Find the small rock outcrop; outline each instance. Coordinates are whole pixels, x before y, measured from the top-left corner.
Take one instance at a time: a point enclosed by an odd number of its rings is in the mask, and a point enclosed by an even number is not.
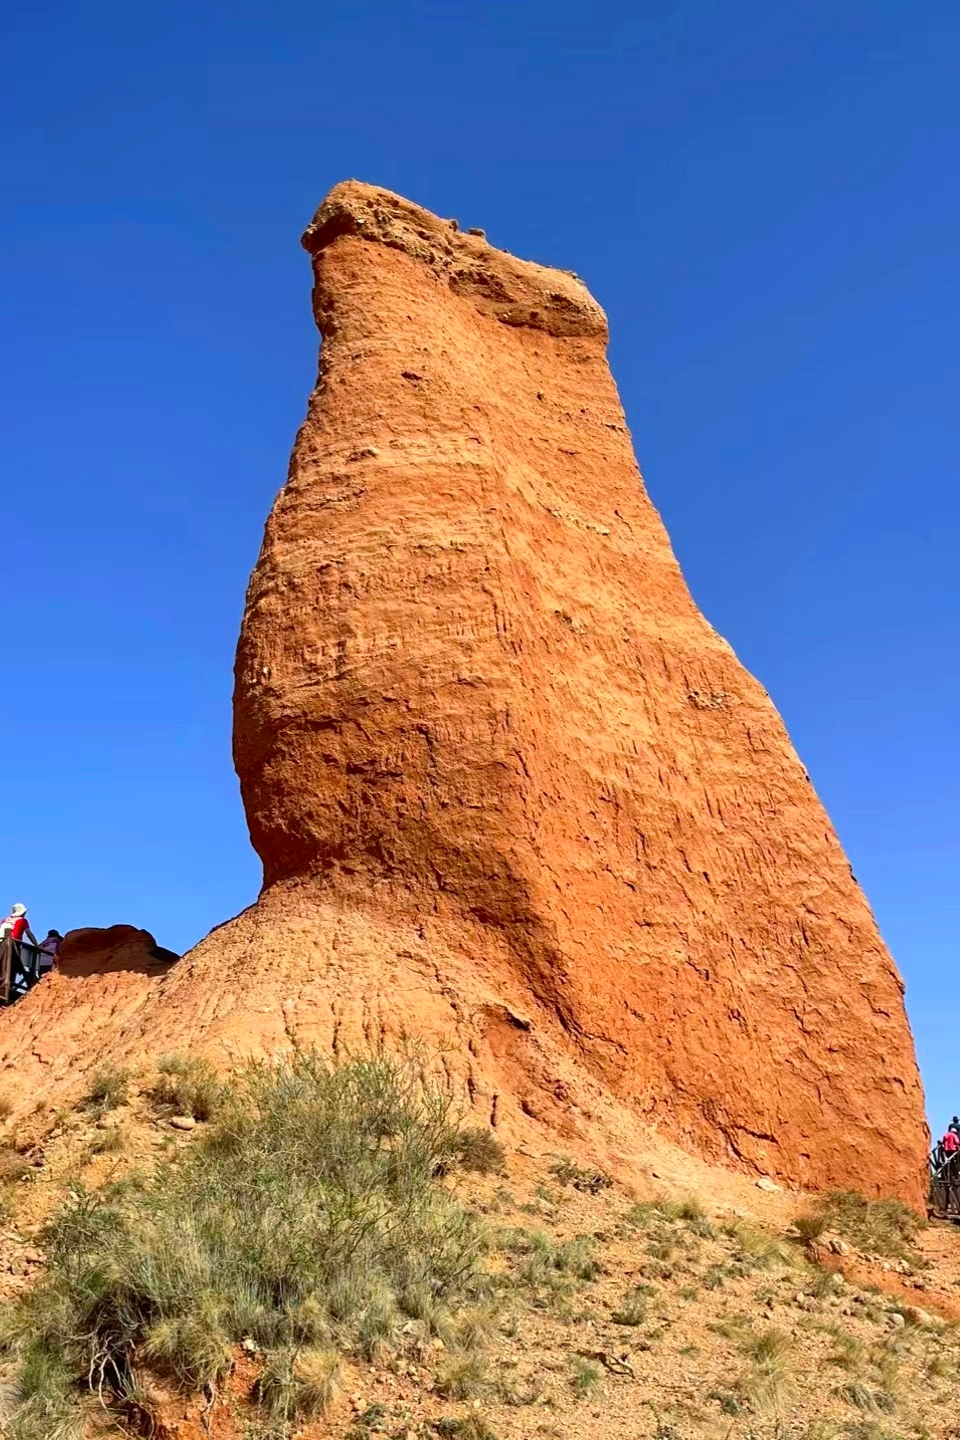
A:
[[[150,932],[127,925],[117,925],[105,928],[94,927],[71,930],[65,935],[56,966],[61,975],[75,978],[119,971],[131,971],[148,975],[163,975],[178,958],[176,953],[159,946]]]
[[[696,608],[640,477],[606,354],[606,317],[574,275],[519,260],[394,194],[350,181],[331,192],[303,237],[314,267],[314,311],[322,337],[320,373],[249,587],[236,665],[234,752],[252,839],[264,863],[264,888],[258,904],[214,932],[161,978],[118,992],[116,1020],[97,1021],[97,1044],[121,1060],[192,1046],[229,1058],[311,1043],[335,1054],[417,1038],[427,1042],[482,1122],[589,1144],[596,1159],[631,1162],[652,1127],[691,1151],[777,1182],[897,1195],[920,1205],[927,1139],[921,1090],[899,977],[839,843],[769,697]],[[0,1064],[34,1066],[51,1035],[38,986],[34,1021],[0,1018]]]

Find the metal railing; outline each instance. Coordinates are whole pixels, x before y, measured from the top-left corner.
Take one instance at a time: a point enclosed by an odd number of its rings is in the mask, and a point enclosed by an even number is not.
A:
[[[930,1179],[928,1206],[932,1216],[960,1220],[960,1150],[947,1152],[940,1142],[931,1152],[929,1157]]]
[[[7,1006],[19,999],[41,979],[41,957],[46,958],[39,948],[25,941],[17,941],[8,935],[0,943],[0,1006]]]

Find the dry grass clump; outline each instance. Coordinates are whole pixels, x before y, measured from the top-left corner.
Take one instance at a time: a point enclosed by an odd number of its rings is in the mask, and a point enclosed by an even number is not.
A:
[[[840,1368],[852,1371],[859,1371],[866,1362],[866,1347],[860,1338],[852,1334],[848,1334],[831,1327],[831,1331],[834,1345],[827,1357],[827,1362]]]
[[[489,1129],[478,1127],[468,1127],[457,1131],[454,1150],[456,1161],[462,1170],[483,1174],[502,1174],[505,1169],[505,1154],[502,1146]]]
[[[95,1138],[88,1145],[86,1154],[88,1159],[104,1154],[113,1154],[124,1150],[125,1138],[123,1130],[118,1126],[114,1126],[109,1129],[99,1132]]]
[[[161,1057],[157,1065],[158,1075],[150,1091],[154,1100],[177,1114],[188,1116],[201,1122],[213,1120],[222,1109],[228,1094],[228,1089],[209,1063],[199,1057],[172,1054]]]
[[[594,1242],[592,1237],[582,1236],[557,1244],[542,1230],[515,1229],[503,1232],[499,1238],[501,1246],[506,1253],[520,1257],[515,1277],[525,1285],[563,1290],[573,1280],[592,1281],[601,1273],[602,1266],[592,1253]]]
[[[626,1293],[617,1308],[611,1315],[612,1321],[617,1324],[630,1327],[635,1327],[644,1324],[647,1318],[649,1299],[652,1287],[645,1286],[633,1288]]]
[[[294,1423],[303,1423],[318,1418],[331,1404],[339,1389],[340,1357],[334,1350],[313,1348],[297,1351],[284,1346],[265,1355],[264,1366],[256,1386],[256,1398],[276,1434],[286,1435]]]
[[[94,1072],[83,1100],[84,1107],[101,1115],[124,1104],[128,1098],[131,1075],[128,1069],[105,1064]]]
[[[251,1065],[222,1096],[218,1118],[201,1139],[163,1164],[156,1173],[74,1196],[43,1237],[49,1263],[44,1276],[7,1317],[5,1344],[13,1353],[16,1375],[8,1424],[9,1440],[65,1440],[79,1433],[78,1402],[90,1392],[106,1397],[117,1414],[136,1395],[136,1365],[142,1360],[188,1392],[219,1385],[240,1342],[251,1342],[266,1357],[256,1394],[263,1421],[278,1438],[327,1404],[336,1382],[337,1357],[345,1351],[369,1354],[404,1331],[411,1345],[454,1323],[454,1309],[476,1294],[481,1239],[476,1223],[437,1178],[455,1164],[459,1145],[446,1097],[413,1066],[378,1058],[334,1067],[312,1054],[275,1066]],[[184,1070],[163,1071],[179,1080]]]
[[[688,1222],[696,1225],[707,1221],[706,1213],[700,1201],[692,1196],[672,1197],[662,1194],[651,1200],[635,1203],[626,1213],[625,1220],[631,1225],[640,1228],[647,1228],[660,1222]]]
[[[564,1156],[558,1158],[548,1171],[563,1185],[569,1185],[582,1193],[597,1194],[602,1190],[612,1188],[613,1180],[604,1172],[595,1168],[586,1169],[576,1166],[569,1157]]]
[[[444,1417],[438,1421],[435,1428],[438,1435],[445,1437],[454,1437],[454,1440],[498,1440],[497,1435],[480,1415],[469,1415],[465,1417]]]
[[[841,1274],[837,1271],[821,1266],[813,1266],[810,1275],[809,1292],[813,1298],[821,1300],[837,1295],[843,1291],[845,1283]]]
[[[895,1402],[892,1396],[881,1388],[873,1387],[861,1381],[854,1381],[842,1387],[838,1392],[841,1398],[856,1409],[870,1413],[891,1413],[895,1408]]]
[[[723,1226],[723,1233],[735,1242],[735,1261],[742,1274],[749,1274],[758,1269],[766,1269],[791,1265],[794,1258],[786,1247],[763,1230],[742,1221]]]
[[[4,1122],[13,1114],[15,1107],[13,1100],[4,1092],[0,1091],[0,1123]]]
[[[792,1360],[792,1342],[789,1336],[773,1326],[741,1342],[741,1347],[751,1358],[752,1364],[739,1383],[739,1391],[751,1408],[761,1410],[780,1410],[791,1400],[795,1387],[795,1375]]]
[[[892,1199],[873,1201],[853,1191],[833,1191],[819,1197],[809,1212],[799,1217],[793,1222],[802,1239],[815,1239],[826,1230],[834,1231],[862,1252],[893,1258],[906,1258],[911,1252],[917,1235],[926,1223],[923,1218],[902,1202]]]
[[[455,1354],[445,1357],[438,1369],[435,1385],[438,1394],[450,1400],[471,1400],[485,1393],[490,1387],[490,1379],[486,1363],[480,1354]]]

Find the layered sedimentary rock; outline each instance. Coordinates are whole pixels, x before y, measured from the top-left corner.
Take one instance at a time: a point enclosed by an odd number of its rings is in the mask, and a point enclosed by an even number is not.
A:
[[[461,1000],[465,974],[505,1001],[508,1030],[544,1033],[634,1112],[714,1156],[731,1156],[806,1183],[872,1186],[917,1198],[926,1147],[922,1095],[898,975],[827,817],[768,696],[697,610],[640,477],[606,356],[606,317],[575,276],[519,261],[391,193],[350,182],[333,190],[303,237],[313,259],[315,316],[323,338],[320,375],[250,586],[236,670],[235,755],[251,831],[275,905],[318,904],[362,919],[389,952],[382,1009],[416,1032],[421,983],[390,935],[399,927],[447,958],[436,984]],[[551,1078],[540,1072],[526,1108],[543,1109]],[[376,987],[363,963],[354,983]]]
[[[252,839],[265,864],[259,903],[214,932],[159,980],[136,974],[48,980],[0,1019],[0,1067],[29,1095],[60,1069],[65,1082],[106,1057],[135,1065],[166,1050],[200,1048],[226,1061],[312,1043],[334,1054],[421,1039],[480,1120],[628,1165],[648,1152],[649,1126],[705,1157],[809,1186],[847,1186],[921,1202],[926,1143],[921,1090],[898,976],[835,835],[769,698],[696,609],[641,480],[606,357],[606,317],[575,276],[517,260],[395,195],[351,182],[332,191],[303,238],[314,262],[314,309],[322,337],[320,376],[250,584],[236,666],[235,753]]]

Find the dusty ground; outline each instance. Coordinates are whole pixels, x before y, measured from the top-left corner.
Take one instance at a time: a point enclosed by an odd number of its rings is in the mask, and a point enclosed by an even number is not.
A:
[[[463,1329],[374,1362],[345,1361],[337,1399],[324,1421],[302,1429],[303,1440],[371,1440],[377,1434],[402,1440],[448,1434],[476,1440],[587,1436],[601,1428],[608,1440],[758,1440],[762,1437],[874,1440],[960,1435],[953,1413],[960,1363],[960,1232],[938,1223],[925,1228],[903,1259],[867,1256],[827,1233],[810,1247],[792,1232],[791,1221],[809,1207],[804,1196],[761,1189],[743,1177],[712,1169],[667,1147],[639,1170],[636,1185],[610,1182],[581,1155],[568,1166],[556,1152],[524,1147],[508,1156],[506,1175],[458,1180],[461,1199],[483,1216],[490,1235],[491,1300],[465,1318]],[[91,1186],[193,1139],[141,1093],[101,1117],[81,1106],[65,1113],[40,1109],[12,1133],[0,1134],[6,1216],[0,1236],[0,1299],[11,1299],[42,1271],[42,1223],[78,1179]],[[250,1433],[238,1417],[258,1367],[256,1355],[239,1356],[232,1398],[209,1406],[158,1391],[154,1416],[158,1440],[245,1440]]]

